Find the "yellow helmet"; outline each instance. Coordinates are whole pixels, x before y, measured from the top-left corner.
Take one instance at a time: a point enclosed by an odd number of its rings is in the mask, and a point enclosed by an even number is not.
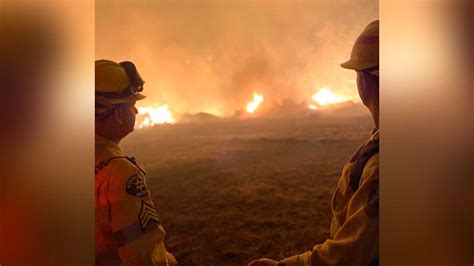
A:
[[[353,47],[350,60],[340,65],[344,68],[351,69],[358,71],[367,71],[376,75],[379,75],[379,19],[372,22],[365,28],[356,41]]]
[[[140,93],[143,89],[144,82],[138,73],[135,66],[132,62],[126,61],[118,63],[108,60],[95,60],[95,102],[104,105],[110,105],[140,100],[146,97]]]

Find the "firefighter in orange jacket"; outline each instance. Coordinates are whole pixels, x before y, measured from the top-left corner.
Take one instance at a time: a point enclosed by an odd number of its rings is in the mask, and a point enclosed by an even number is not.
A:
[[[362,102],[371,112],[375,125],[375,129],[372,135],[354,154],[350,160],[344,167],[336,190],[332,199],[332,219],[329,239],[320,244],[314,246],[312,250],[302,254],[293,256],[279,261],[268,259],[261,259],[251,262],[248,266],[270,266],[281,265],[290,266],[343,265],[368,266],[379,265],[379,221],[378,217],[379,209],[379,129],[379,51],[378,47],[379,27],[379,21],[374,21],[366,27],[355,43],[352,51],[350,60],[342,64],[342,67],[355,70],[357,74],[357,86]]]
[[[160,223],[159,218],[146,185],[145,172],[132,157],[126,156],[120,148],[118,142],[133,131],[137,111],[134,106],[136,101],[146,97],[140,94],[143,89],[143,81],[137,71],[134,64],[128,61],[119,63],[107,60],[97,60],[95,64],[95,98],[96,138],[95,148],[96,152],[95,165],[95,211],[96,221],[95,225],[96,265],[140,266],[151,265],[178,265],[172,254],[166,251],[164,244],[165,232]]]

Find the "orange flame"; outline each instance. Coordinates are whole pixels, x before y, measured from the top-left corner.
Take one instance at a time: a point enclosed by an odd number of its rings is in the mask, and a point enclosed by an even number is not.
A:
[[[264,100],[264,98],[262,94],[259,94],[255,92],[253,94],[253,101],[249,102],[246,107],[247,112],[250,113],[254,113],[256,110]]]
[[[313,95],[312,98],[317,104],[318,106],[322,106],[339,103],[349,100],[345,98],[337,95],[333,93],[330,89],[326,88],[321,88],[318,92]],[[316,105],[311,104],[307,107],[314,110],[317,108]]]
[[[158,124],[174,124],[175,120],[167,105],[163,105],[159,106],[155,104],[155,105],[151,106],[137,107],[138,113],[136,123],[136,127],[141,128],[152,126]]]

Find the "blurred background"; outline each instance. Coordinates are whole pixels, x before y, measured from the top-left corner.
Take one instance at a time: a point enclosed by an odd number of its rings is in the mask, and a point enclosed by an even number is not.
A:
[[[0,265],[92,265],[94,261],[94,194],[93,189],[94,179],[92,166],[94,162],[93,86],[94,80],[93,62],[94,58],[94,1],[7,1],[0,2],[0,47],[1,125],[0,145],[2,149],[1,158],[0,203]]]

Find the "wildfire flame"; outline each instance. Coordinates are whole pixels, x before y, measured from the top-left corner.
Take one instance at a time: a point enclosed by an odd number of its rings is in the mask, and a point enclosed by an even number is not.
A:
[[[159,106],[155,105],[153,106],[137,107],[138,112],[136,123],[136,127],[141,128],[152,126],[158,124],[174,124],[175,120],[172,114],[168,108],[168,105],[163,105]]]
[[[255,92],[253,94],[253,101],[249,102],[247,105],[246,109],[248,113],[254,113],[256,110],[264,100],[264,98],[262,94],[259,94]]]
[[[341,103],[347,101],[347,99],[343,97],[337,95],[333,93],[330,89],[326,88],[321,88],[318,92],[313,95],[312,98],[317,104],[319,106],[323,106],[332,104]],[[311,104],[307,107],[314,110],[317,109],[316,105]]]

